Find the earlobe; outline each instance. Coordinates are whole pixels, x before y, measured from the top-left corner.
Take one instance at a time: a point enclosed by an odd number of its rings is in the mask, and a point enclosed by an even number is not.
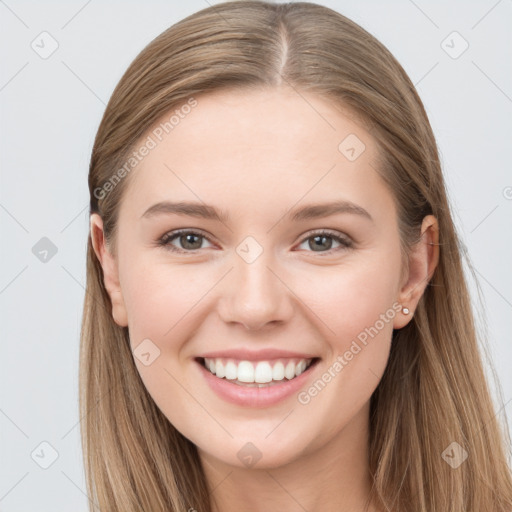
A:
[[[439,228],[437,220],[433,215],[428,215],[423,220],[421,228],[421,235],[420,240],[416,245],[411,248],[409,259],[409,269],[408,278],[400,291],[400,295],[398,299],[403,309],[396,315],[394,323],[394,328],[399,329],[407,325],[413,316],[418,303],[422,296],[438,264],[439,258]]]
[[[103,229],[103,222],[99,214],[93,213],[90,218],[90,231],[91,241],[96,255],[102,267],[103,273],[103,282],[112,303],[112,315],[114,320],[119,326],[124,327],[128,326],[126,309],[122,293],[119,279],[118,266],[116,260],[107,247]]]

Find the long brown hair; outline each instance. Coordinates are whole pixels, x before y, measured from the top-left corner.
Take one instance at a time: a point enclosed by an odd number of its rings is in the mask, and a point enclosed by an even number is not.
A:
[[[299,92],[313,92],[354,113],[374,135],[380,153],[379,171],[391,188],[397,204],[402,244],[407,248],[415,241],[423,217],[432,213],[439,221],[440,254],[438,266],[418,305],[414,317],[404,329],[394,331],[388,365],[370,403],[370,461],[374,503],[384,510],[426,512],[509,512],[512,508],[512,478],[509,464],[506,426],[497,421],[485,375],[463,265],[465,254],[451,216],[435,139],[421,100],[401,65],[382,44],[357,24],[329,8],[306,2],[279,4],[252,0],[221,3],[200,11],[171,26],[142,50],[122,77],[107,106],[94,142],[89,171],[90,213],[99,213],[103,220],[105,236],[115,255],[116,225],[120,202],[131,176],[112,181],[137,143],[165,113],[206,92],[230,88],[245,89],[287,85]],[[211,511],[208,487],[195,446],[174,428],[151,399],[139,376],[131,353],[127,328],[121,328],[113,321],[111,304],[103,282],[102,269],[88,237],[87,282],[81,337],[80,370],[80,396],[82,444],[90,499],[106,512]],[[442,454],[454,447],[465,450],[469,457],[455,469]]]

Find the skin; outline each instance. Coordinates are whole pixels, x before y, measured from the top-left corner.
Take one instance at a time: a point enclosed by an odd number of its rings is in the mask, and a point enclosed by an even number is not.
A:
[[[438,261],[438,227],[435,217],[426,216],[421,227],[422,239],[411,251],[408,272],[403,274],[394,197],[376,171],[377,146],[371,135],[346,112],[319,97],[283,87],[258,91],[224,91],[197,96],[198,106],[144,158],[131,175],[120,207],[116,258],[110,253],[104,239],[100,216],[91,215],[91,232],[94,248],[103,268],[105,284],[113,304],[113,318],[119,326],[128,326],[133,350],[147,337],[160,349],[160,356],[148,366],[133,358],[146,388],[169,421],[197,446],[217,511],[266,511],[270,507],[284,511],[377,511],[365,506],[371,484],[367,462],[369,401],[387,365],[392,331],[407,325]],[[269,408],[240,407],[223,401],[205,384],[194,358],[207,351],[242,347],[254,350],[271,347],[316,354],[321,358],[304,389],[308,389],[348,349],[359,334],[390,310],[396,313],[308,404],[300,404],[295,395]],[[141,219],[148,207],[162,200],[200,201],[225,211],[231,217],[226,223],[168,213]],[[349,212],[294,223],[283,214],[307,204],[341,199],[351,201],[369,212],[373,221]],[[184,228],[204,231],[208,238],[192,238],[194,253],[179,236],[170,245],[189,253],[174,253],[156,243],[167,232]],[[235,250],[247,236],[252,236],[264,251],[249,265]],[[365,143],[365,150],[352,162],[337,147],[351,133]],[[315,246],[314,231],[327,229],[353,240],[353,247],[345,248],[333,239]],[[253,443],[262,455],[256,466],[246,467],[236,455],[247,442]],[[392,309],[397,302],[410,309],[409,315]]]

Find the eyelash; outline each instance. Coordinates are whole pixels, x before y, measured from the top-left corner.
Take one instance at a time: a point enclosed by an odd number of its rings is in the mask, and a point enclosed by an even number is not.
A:
[[[201,249],[189,250],[179,249],[171,245],[172,241],[185,234],[190,234],[197,235],[209,241],[208,237],[200,231],[184,229],[169,232],[163,235],[158,241],[158,246],[164,247],[167,250],[177,253],[190,253],[194,254]],[[300,245],[310,239],[319,236],[323,236],[331,238],[341,244],[341,247],[318,252],[319,255],[328,254],[341,250],[345,250],[353,247],[353,242],[347,238],[341,237],[337,233],[326,230],[314,231],[301,241],[299,245]],[[308,251],[313,253],[316,251]]]

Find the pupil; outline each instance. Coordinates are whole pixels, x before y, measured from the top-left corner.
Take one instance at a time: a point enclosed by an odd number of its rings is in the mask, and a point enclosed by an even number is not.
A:
[[[315,241],[319,239],[322,240],[321,244],[326,242],[324,241],[328,239],[330,242],[330,243],[326,245],[328,245],[327,249],[330,249],[330,247],[332,244],[332,239],[329,237],[321,235],[318,235],[312,238],[315,240]]]
[[[182,243],[184,239],[185,240],[185,244],[184,242],[183,246],[188,248],[193,249],[200,248],[198,247],[187,247],[187,244],[189,244],[189,239],[195,238],[199,239],[200,237],[196,235],[192,234],[185,234],[187,235],[182,235]],[[194,246],[194,242],[190,242],[191,245]],[[197,246],[197,241],[196,244]],[[199,245],[200,247],[200,242]]]

